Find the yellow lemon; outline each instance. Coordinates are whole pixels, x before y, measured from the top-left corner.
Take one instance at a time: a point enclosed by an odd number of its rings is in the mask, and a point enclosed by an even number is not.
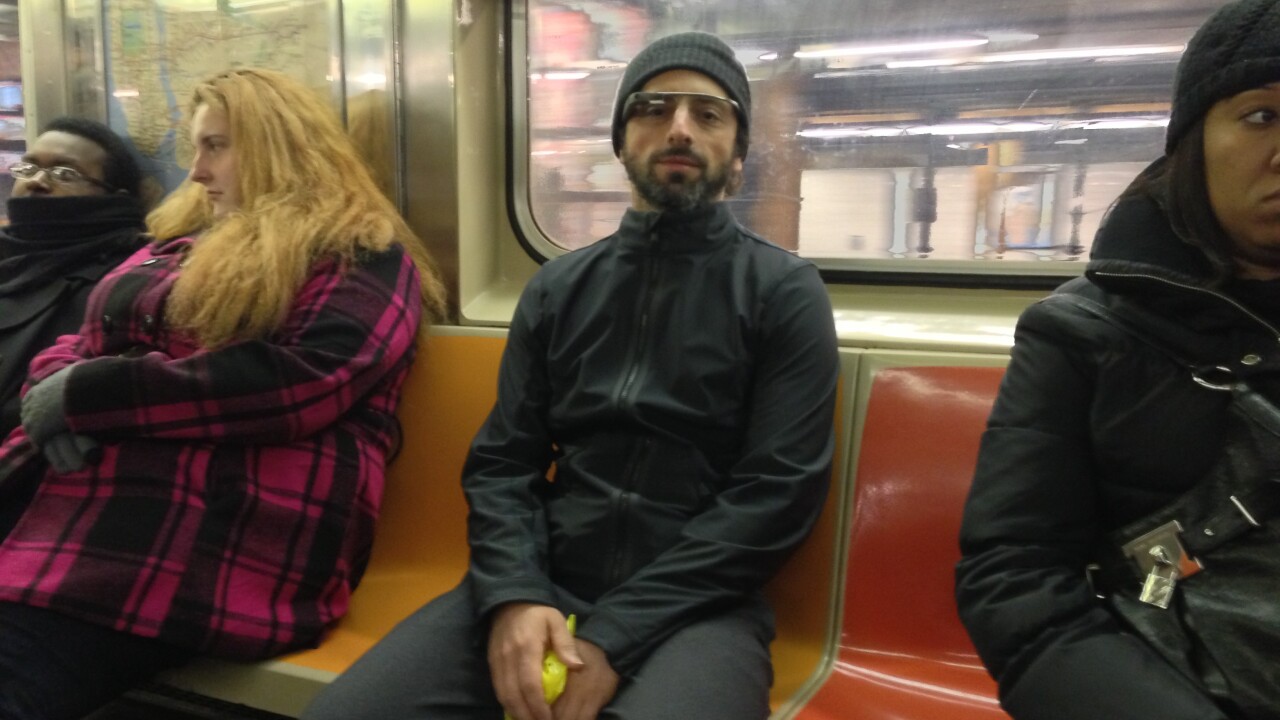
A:
[[[552,650],[548,650],[544,656],[542,678],[545,699],[548,704],[552,704],[564,691],[567,680],[567,667]],[[571,614],[566,621],[571,635],[576,632],[576,616]]]
[[[567,667],[552,650],[548,650],[544,656],[542,675],[542,682],[545,699],[548,705],[553,704],[563,692],[566,686],[567,678]],[[571,614],[567,619],[568,630],[572,636],[576,631],[576,616]],[[509,715],[504,715],[505,720],[511,720]]]

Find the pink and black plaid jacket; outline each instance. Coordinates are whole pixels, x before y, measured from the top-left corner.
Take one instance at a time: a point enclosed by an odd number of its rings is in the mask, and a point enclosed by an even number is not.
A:
[[[31,384],[72,363],[64,399],[69,428],[102,443],[102,461],[70,475],[55,475],[18,427],[0,447],[0,482],[39,482],[32,502],[0,548],[0,600],[54,609],[111,628],[234,658],[258,658],[317,643],[327,624],[342,615],[367,561],[383,490],[385,462],[399,438],[394,414],[401,386],[413,359],[421,308],[419,279],[413,263],[400,247],[363,258],[350,268],[325,260],[314,267],[280,330],[267,340],[240,342],[209,352],[166,328],[161,318],[189,237],[142,249],[106,277],[92,295],[80,336],[65,336],[31,362]]]

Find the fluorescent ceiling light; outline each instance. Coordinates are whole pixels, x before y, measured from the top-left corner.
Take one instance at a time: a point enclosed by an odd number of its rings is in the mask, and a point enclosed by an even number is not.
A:
[[[852,137],[889,137],[931,135],[969,135],[1043,131],[1053,129],[1053,123],[1018,122],[1014,123],[955,123],[923,126],[897,127],[808,128],[797,133],[802,137],[830,139]]]
[[[780,55],[776,52],[769,52],[759,55],[758,59],[762,61],[770,61],[777,60]]]
[[[911,127],[906,129],[906,135],[959,135],[990,134],[1039,131],[1053,129],[1053,123],[1037,122],[987,123],[969,123],[962,122],[936,125]]]
[[[1014,52],[989,54],[974,59],[978,62],[991,63],[1063,59],[1091,59],[1134,56],[1171,53],[1180,53],[1185,49],[1185,45],[1163,45],[1161,46],[1127,46],[1080,48],[1069,48],[1038,51]]]
[[[844,57],[897,53],[908,53],[982,46],[991,42],[985,38],[960,38],[926,41],[844,46],[798,51],[793,55],[798,58],[821,58]]]
[[[900,126],[814,127],[803,129],[797,134],[802,137],[820,139],[832,139],[865,137],[900,137],[930,135],[946,136],[985,135],[1063,130],[1101,130],[1158,128],[1167,126],[1168,118],[1134,117],[1118,117],[1084,121],[1068,122],[1061,118],[1036,121],[992,122],[960,122],[931,125]],[[1059,143],[1080,143],[1084,140],[1066,140]]]
[[[889,69],[901,69],[952,66],[971,63],[994,63],[1067,59],[1088,59],[1100,61],[1113,61],[1145,55],[1181,53],[1186,47],[1182,45],[1168,45],[1164,46],[1127,46],[1059,49],[1054,50],[996,53],[967,58],[929,58],[914,60],[888,61],[884,66]]]
[[[628,63],[604,59],[589,58],[589,59],[569,61],[560,64],[559,69],[568,71],[573,70],[589,71],[608,70],[625,68]]]
[[[930,67],[947,66],[960,64],[964,60],[951,58],[947,59],[936,58],[928,59],[886,62],[885,66],[890,69]]]
[[[1040,37],[1038,34],[1013,30],[993,30],[989,31],[983,31],[979,34],[987,38],[992,42],[997,43],[1011,43],[1028,42],[1036,40]]]
[[[1091,130],[1108,129],[1129,129],[1160,128],[1167,127],[1170,119],[1166,118],[1121,118],[1105,119],[1069,124],[1063,127]]]
[[[905,129],[898,127],[875,127],[865,128],[811,128],[798,131],[797,136],[820,139],[836,139],[850,137],[894,137],[906,135]]]
[[[550,71],[543,73],[531,73],[529,77],[531,81],[543,80],[558,81],[580,80],[589,77],[592,73],[584,71]]]

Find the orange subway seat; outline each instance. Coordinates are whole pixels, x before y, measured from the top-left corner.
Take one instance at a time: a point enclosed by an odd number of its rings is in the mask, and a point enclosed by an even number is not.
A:
[[[840,638],[832,671],[815,695],[792,717],[811,720],[1007,720],[996,699],[996,687],[979,660],[958,617],[953,590],[953,570],[959,558],[958,535],[961,514],[974,471],[979,443],[1004,369],[991,367],[897,367],[879,370],[872,382],[863,429],[854,489]]]
[[[287,662],[340,674],[403,619],[430,600],[457,586],[467,567],[466,521],[467,507],[461,489],[461,471],[472,439],[496,399],[497,371],[506,339],[499,337],[431,335],[420,349],[421,353],[405,385],[398,414],[404,437],[401,453],[390,466],[374,548],[366,574],[352,599],[349,611],[319,647],[285,656]]]

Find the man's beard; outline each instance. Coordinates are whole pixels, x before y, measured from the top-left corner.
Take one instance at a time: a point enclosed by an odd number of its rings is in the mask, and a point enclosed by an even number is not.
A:
[[[705,159],[689,150],[673,149],[654,154],[647,163],[637,158],[624,158],[623,162],[627,175],[639,194],[648,204],[657,209],[675,213],[688,213],[708,207],[720,198],[730,180],[729,165],[722,166],[718,172],[710,169]],[[656,164],[669,157],[684,157],[695,161],[701,170],[700,178],[690,180],[687,173],[679,172],[670,173],[668,182],[659,181],[656,171]]]

